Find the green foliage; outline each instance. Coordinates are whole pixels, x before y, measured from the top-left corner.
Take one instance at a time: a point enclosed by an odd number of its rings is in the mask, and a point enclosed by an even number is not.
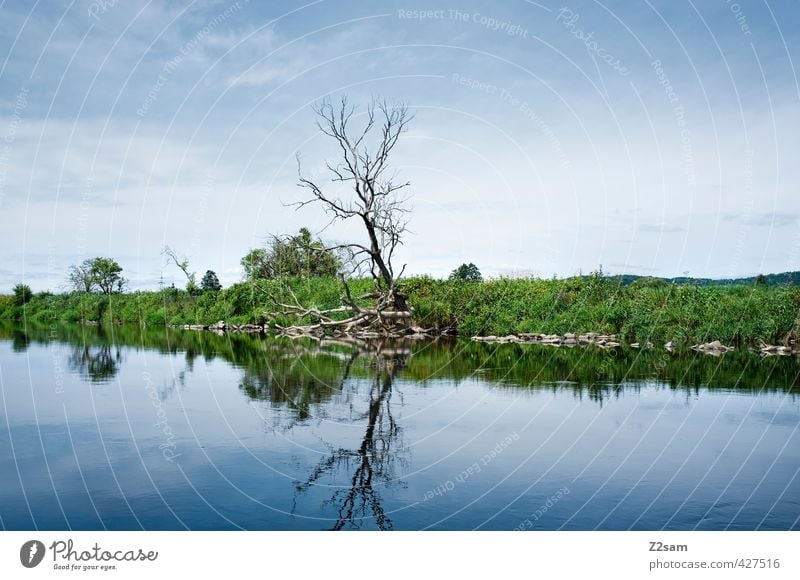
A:
[[[556,349],[539,345],[508,344],[501,347],[464,340],[440,341],[413,343],[412,353],[398,371],[399,378],[412,381],[474,380],[478,370],[480,378],[491,382],[499,389],[575,390],[575,394],[600,403],[604,398],[618,396],[621,383],[637,388],[635,383],[657,381],[667,388],[691,392],[698,387],[748,392],[798,394],[797,362],[789,357],[777,357],[761,360],[756,355],[741,350],[726,354],[724,364],[717,358],[693,353],[671,354],[662,349],[640,350],[622,348],[609,352],[594,348]],[[57,340],[71,346],[74,355],[69,357],[70,369],[95,382],[106,381],[121,371],[128,358],[117,356],[123,346],[151,350],[183,358],[189,368],[196,357],[228,361],[243,370],[239,389],[253,399],[269,401],[277,405],[289,403],[303,418],[313,416],[312,406],[339,393],[330,386],[339,384],[345,373],[354,378],[374,378],[374,361],[365,355],[356,359],[339,355],[353,352],[347,347],[322,345],[309,339],[266,338],[240,333],[219,336],[213,333],[165,329],[156,323],[152,325],[123,325],[114,327],[113,332],[103,326],[51,325],[0,323],[0,339],[12,341],[12,348],[21,352],[33,344],[50,344]]]
[[[790,286],[758,285],[701,286],[676,284],[668,285],[645,283],[622,285],[619,279],[591,275],[560,280],[516,279],[501,278],[480,283],[419,277],[404,279],[400,288],[408,297],[417,323],[424,327],[453,328],[463,335],[502,335],[521,332],[565,333],[570,332],[613,332],[630,341],[663,343],[669,340],[692,343],[717,339],[729,344],[757,344],[760,339],[774,344],[800,332],[800,289]],[[270,322],[284,325],[293,322],[277,314],[276,303],[292,303],[294,294],[301,304],[324,309],[340,306],[343,288],[336,278],[299,278],[276,278],[235,284],[217,292],[206,292],[195,298],[183,289],[167,288],[160,291],[105,295],[80,292],[54,295],[36,294],[26,304],[25,315],[30,321],[66,321],[131,322],[144,325],[207,324],[222,320],[233,324]],[[0,297],[0,318],[15,319],[22,315],[13,296]],[[373,280],[359,279],[350,282],[354,297],[374,290]]]
[[[0,295],[0,319],[7,319],[5,320],[16,318],[17,307],[16,302],[13,295]]]
[[[114,259],[102,257],[84,260],[81,264],[70,266],[68,273],[68,284],[74,291],[90,293],[97,287],[104,295],[122,291],[126,282],[122,275],[122,268]]]
[[[270,255],[267,249],[263,248],[254,248],[241,259],[240,263],[243,268],[246,280],[253,281],[263,279],[268,279],[274,276],[270,264]]]
[[[246,279],[250,281],[288,277],[304,278],[319,277],[335,277],[341,267],[341,261],[335,253],[325,250],[324,245],[318,240],[314,240],[308,228],[301,228],[297,235],[284,238],[274,237],[269,248],[259,248],[252,250],[240,261],[245,273]]]
[[[194,273],[192,274],[187,281],[186,290],[189,296],[195,297],[200,295],[202,292],[202,288],[196,284]]]
[[[650,280],[660,280],[667,284],[693,285],[704,286],[722,286],[763,284],[770,285],[800,285],[800,270],[780,273],[772,274],[760,274],[756,276],[743,278],[727,279],[691,278],[686,277],[664,278],[647,278]],[[621,280],[623,284],[631,284],[642,278],[640,276],[632,275],[621,275],[616,277]]]
[[[642,277],[635,280],[629,285],[634,288],[663,288],[668,286],[667,281],[661,278]]]
[[[207,270],[201,281],[200,289],[204,292],[216,292],[221,290],[222,286],[215,272],[210,270]]]
[[[23,284],[16,284],[13,289],[14,301],[17,306],[22,306],[28,303],[32,299],[33,295],[31,288],[27,285]]]
[[[503,335],[520,332],[564,333],[569,332],[614,332],[631,341],[659,341],[676,340],[692,343],[717,339],[729,343],[778,342],[799,331],[800,290],[786,286],[725,285],[721,286],[668,285],[659,281],[649,281],[623,286],[619,279],[592,275],[561,280],[501,279],[474,284],[455,280],[435,280],[425,277],[405,280],[403,285],[420,326],[455,326],[462,335]]]
[[[120,265],[114,260],[110,258],[100,257],[92,259],[91,266],[91,275],[94,281],[100,289],[102,293],[109,295],[116,291],[121,291],[124,284],[124,280],[121,275],[122,269]]]
[[[483,280],[481,273],[477,266],[473,263],[463,264],[451,272],[449,279],[452,280],[456,280],[468,282],[479,282]]]

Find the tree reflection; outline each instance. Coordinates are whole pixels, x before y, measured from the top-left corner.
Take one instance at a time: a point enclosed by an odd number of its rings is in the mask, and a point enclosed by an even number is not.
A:
[[[309,345],[282,341],[277,341],[262,345],[266,351],[248,360],[240,387],[251,399],[267,401],[274,407],[288,407],[294,411],[293,415],[283,417],[291,421],[282,428],[287,431],[297,424],[307,420],[314,416],[320,417],[325,415],[324,405],[335,395],[340,393],[350,374],[353,365],[361,354],[356,350],[346,352],[335,350],[327,343]]]
[[[12,351],[19,353],[25,352],[28,348],[31,342],[28,334],[25,330],[19,329],[15,329],[12,334]]]
[[[93,348],[88,345],[74,345],[68,360],[69,367],[94,382],[106,382],[113,378],[119,372],[119,368],[122,362],[122,355],[119,347],[105,344]]]
[[[328,444],[330,451],[317,463],[306,480],[296,483],[295,506],[301,496],[315,488],[328,488],[336,490],[323,504],[333,508],[336,518],[331,530],[357,529],[372,521],[379,530],[392,530],[393,524],[383,505],[379,489],[396,482],[396,468],[402,457],[399,447],[400,430],[392,411],[394,383],[397,373],[403,369],[412,349],[400,345],[349,339],[323,340],[311,347],[299,344],[294,347],[294,362],[285,371],[299,367],[305,370],[305,385],[312,379],[325,384],[328,398],[336,393],[343,394],[355,367],[360,375],[352,380],[352,384],[362,384],[365,372],[368,379],[368,388],[365,394],[366,411],[340,420],[352,423],[365,422],[364,432],[356,447],[336,447]],[[299,421],[309,416],[309,400],[307,388],[281,388],[271,398],[281,398],[297,411],[296,417]],[[340,360],[336,377],[322,377],[308,372],[308,357],[316,358],[323,354]],[[292,384],[285,376],[278,380],[273,368],[269,378],[271,386]],[[344,485],[339,484],[342,473],[346,474]],[[350,352],[343,352],[340,348],[349,348]]]
[[[400,430],[392,412],[392,390],[396,373],[406,362],[393,353],[388,356],[379,350],[375,355],[374,375],[369,389],[365,432],[357,449],[339,448],[320,461],[306,481],[297,484],[297,492],[301,494],[342,468],[350,474],[349,485],[337,489],[326,503],[333,506],[338,515],[331,529],[360,528],[365,521],[373,520],[379,530],[389,530],[393,527],[391,519],[384,510],[379,489],[395,481],[395,467],[399,457],[396,447]]]

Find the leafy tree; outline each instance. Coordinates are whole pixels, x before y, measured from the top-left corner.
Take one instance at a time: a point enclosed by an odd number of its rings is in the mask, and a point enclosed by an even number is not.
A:
[[[200,287],[203,292],[214,291],[220,291],[222,287],[217,276],[215,272],[208,269],[201,281]]]
[[[471,282],[479,282],[483,280],[481,273],[477,266],[473,263],[466,264],[466,263],[459,266],[459,267],[452,271],[449,277],[451,280],[455,280]]]
[[[106,294],[123,291],[127,280],[121,276],[122,268],[114,259],[102,257],[90,258],[77,265],[70,266],[68,273],[68,284],[74,291],[91,293],[95,288]]]
[[[321,241],[313,239],[312,235],[307,228],[301,228],[297,235],[284,237],[273,237],[269,248],[260,248],[251,250],[241,261],[247,280],[269,279],[280,277],[297,277],[301,278],[316,277],[335,277],[341,267],[341,261],[336,254],[327,250]]]
[[[300,228],[298,235],[282,240],[277,238],[273,240],[273,255],[276,261],[276,269],[279,275],[301,277],[335,277],[342,264],[334,253],[327,251],[321,241],[313,239],[310,231],[306,228]]]
[[[91,275],[95,283],[100,289],[102,293],[111,295],[114,291],[122,291],[126,280],[121,276],[122,268],[115,260],[110,258],[98,257],[91,260]]]
[[[759,274],[756,279],[755,283],[757,284],[755,285],[763,285],[767,284],[767,279],[763,274]]]
[[[252,250],[242,258],[240,262],[244,270],[245,278],[251,281],[271,278],[272,274],[270,260],[270,254],[266,248],[257,248]]]
[[[27,285],[23,284],[18,284],[13,287],[14,298],[16,305],[21,306],[25,305],[32,299],[33,295],[31,288]]]

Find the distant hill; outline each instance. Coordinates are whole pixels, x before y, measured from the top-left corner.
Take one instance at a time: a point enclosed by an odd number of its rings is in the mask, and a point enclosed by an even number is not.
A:
[[[754,285],[758,282],[769,285],[800,285],[800,271],[787,272],[748,277],[744,278],[722,279],[700,278],[684,277],[666,278],[630,275],[607,276],[610,278],[615,278],[620,279],[623,285],[627,285],[637,280],[643,279],[654,280],[662,280],[668,284],[693,284],[701,286],[714,285]]]

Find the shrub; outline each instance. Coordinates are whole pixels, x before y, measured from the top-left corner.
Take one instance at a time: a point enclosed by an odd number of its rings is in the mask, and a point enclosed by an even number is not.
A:
[[[31,289],[28,285],[22,284],[17,284],[13,289],[14,298],[16,306],[22,306],[28,303],[33,298],[33,293]]]

